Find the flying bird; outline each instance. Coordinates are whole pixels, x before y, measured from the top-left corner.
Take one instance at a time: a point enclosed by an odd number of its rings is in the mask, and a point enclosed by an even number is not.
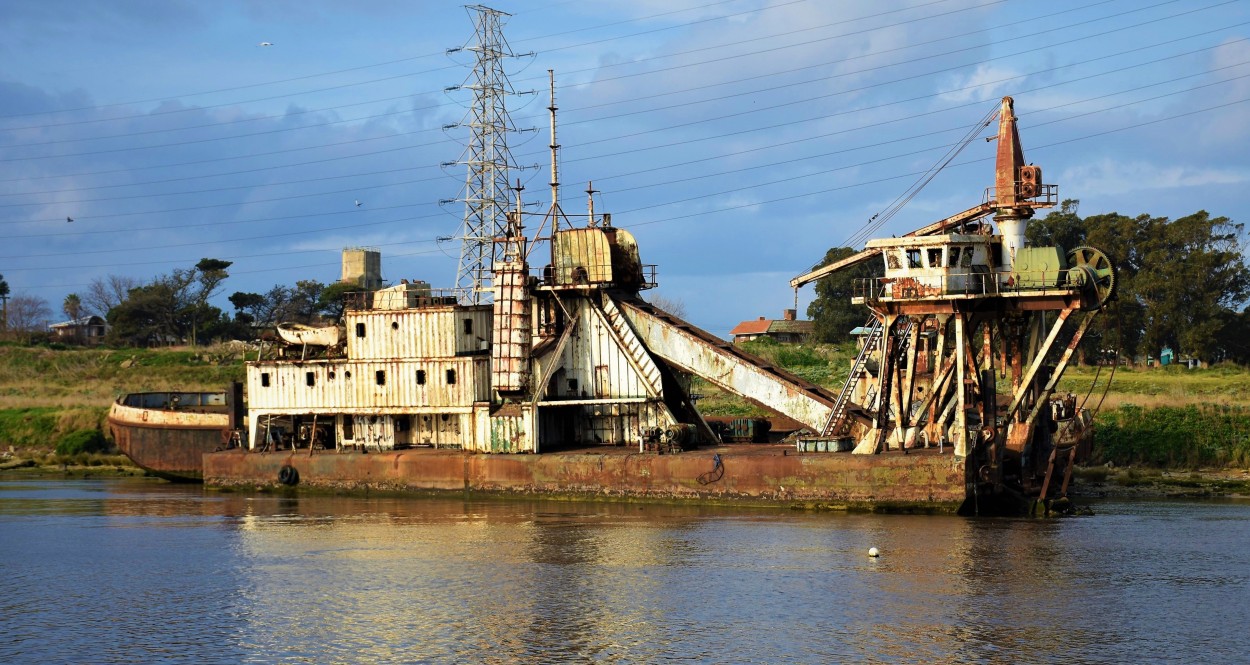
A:
[[[71,217],[68,217],[67,215],[66,219],[67,223],[71,223],[75,220]]]
[[[355,205],[356,207],[360,207],[362,204],[359,200],[355,200]]]
[[[265,47],[273,46],[274,44],[271,42],[265,41],[258,43],[258,46]]]

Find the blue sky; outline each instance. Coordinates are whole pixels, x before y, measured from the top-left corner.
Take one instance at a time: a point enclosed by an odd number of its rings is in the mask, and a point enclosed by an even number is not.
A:
[[[1246,222],[1250,135],[1250,1],[1128,0],[1086,1],[952,0],[829,2],[818,0],[506,1],[489,5],[508,13],[504,34],[516,54],[506,65],[515,90],[537,92],[509,100],[518,133],[509,139],[517,163],[539,167],[514,173],[527,184],[526,201],[547,208],[547,69],[556,74],[563,209],[584,212],[588,179],[598,191],[595,207],[638,236],[643,262],[659,264],[659,295],[683,303],[690,321],[722,336],[740,320],[777,316],[795,300],[787,281],[854,237],[1007,95],[1015,96],[1025,154],[1065,198],[1079,198],[1081,215],[1111,212],[1179,217],[1201,209]],[[444,90],[468,79],[469,59],[446,51],[473,39],[473,21],[463,5],[446,2],[16,0],[0,4],[0,271],[15,293],[44,297],[59,317],[63,297],[108,274],[147,279],[210,257],[235,261],[223,295],[309,279],[335,281],[343,246],[381,247],[385,279],[424,279],[437,286],[453,286],[460,246],[436,239],[457,233],[464,207],[438,203],[461,195],[464,168],[439,166],[462,157],[467,132],[452,126],[464,119],[468,93]],[[905,232],[977,204],[992,179],[993,145],[976,139],[877,235]],[[813,297],[809,286],[798,294],[801,310]]]

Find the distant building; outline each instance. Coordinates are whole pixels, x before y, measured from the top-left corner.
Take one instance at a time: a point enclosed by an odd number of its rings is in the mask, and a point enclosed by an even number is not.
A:
[[[370,247],[350,247],[342,250],[342,261],[341,282],[354,284],[368,291],[374,291],[382,287],[381,266],[381,254],[379,249]]]
[[[750,320],[739,323],[731,332],[735,344],[766,337],[782,343],[798,343],[807,341],[814,332],[814,322],[806,320],[796,320],[796,309],[785,309],[783,313],[783,319],[773,320],[760,317],[756,320]]]
[[[49,331],[53,340],[65,342],[74,342],[82,344],[98,344],[103,341],[108,327],[106,322],[101,316],[92,315],[49,325]]]

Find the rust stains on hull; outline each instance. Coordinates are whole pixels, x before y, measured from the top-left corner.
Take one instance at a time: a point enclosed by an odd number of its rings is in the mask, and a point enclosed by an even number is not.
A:
[[[227,428],[179,427],[167,425],[160,427],[143,426],[115,421],[110,418],[109,425],[118,448],[138,466],[153,474],[173,481],[196,482],[202,478],[202,459],[204,454],[224,448],[229,442],[231,431]]]
[[[285,466],[296,469],[300,486],[337,490],[462,491],[657,500],[736,501],[820,505],[832,507],[911,507],[954,512],[965,500],[965,467],[949,455],[925,454],[864,456],[817,454],[797,454],[784,445],[731,446],[674,455],[637,454],[620,449],[596,449],[542,454],[476,454],[457,451],[423,449],[376,453],[265,453],[230,451],[204,455],[205,482],[216,486],[276,487]]]

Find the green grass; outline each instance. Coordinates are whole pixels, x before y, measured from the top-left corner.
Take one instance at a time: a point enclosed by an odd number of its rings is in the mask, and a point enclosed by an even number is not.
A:
[[[77,430],[103,429],[109,405],[118,395],[130,392],[173,390],[221,390],[232,381],[243,381],[244,370],[241,358],[218,348],[180,349],[123,349],[27,347],[11,344],[0,344],[0,450],[23,448],[50,450],[61,438]]]
[[[1169,468],[1230,467],[1250,467],[1250,408],[1234,405],[1193,406],[1167,406],[1148,409],[1126,404],[1116,409],[1099,413],[1096,422],[1093,463],[1110,461],[1118,465],[1144,465]]]

